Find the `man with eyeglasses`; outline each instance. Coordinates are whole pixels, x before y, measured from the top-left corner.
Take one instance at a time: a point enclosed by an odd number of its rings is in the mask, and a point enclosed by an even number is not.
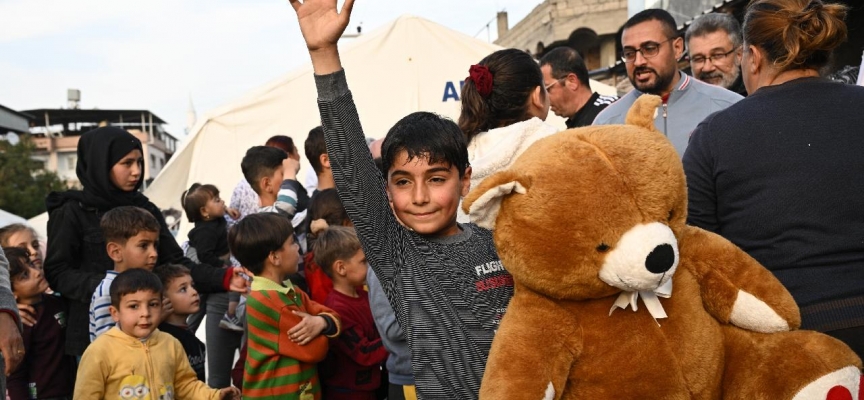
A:
[[[569,47],[559,47],[549,52],[540,60],[540,64],[546,89],[548,94],[552,111],[560,117],[567,118],[566,123],[567,128],[574,128],[591,125],[598,113],[618,99],[614,96],[604,96],[591,90],[587,69],[583,59],[576,50]]]
[[[742,54],[742,40],[740,23],[731,15],[719,13],[711,13],[698,18],[689,26],[685,34],[685,40],[690,57],[691,70],[694,77],[704,82],[722,87],[742,95],[747,95],[741,76],[740,66]]]
[[[680,156],[684,155],[691,133],[699,123],[710,114],[724,109],[742,99],[740,95],[720,87],[701,82],[678,70],[677,63],[684,53],[684,40],[678,36],[674,19],[667,11],[660,9],[647,9],[633,16],[624,24],[622,34],[623,57],[628,77],[633,86],[633,90],[598,114],[593,124],[623,124],[628,111],[638,97],[645,93],[660,96],[663,101],[655,119],[655,127],[669,139]]]

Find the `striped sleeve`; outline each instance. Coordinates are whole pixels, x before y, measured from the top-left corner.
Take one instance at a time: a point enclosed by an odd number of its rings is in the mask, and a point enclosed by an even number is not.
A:
[[[296,213],[298,204],[299,194],[298,196],[300,183],[297,180],[287,179],[283,181],[277,194],[277,199],[274,205],[278,210],[281,213],[291,217]]]
[[[110,310],[111,300],[109,292],[110,285],[110,281],[107,282],[103,280],[97,288],[91,299],[89,314],[89,331],[90,341],[92,342],[100,335],[106,332],[116,324],[111,317]]]
[[[352,95],[348,89],[344,70],[332,74],[315,77],[318,93],[318,104],[325,135],[326,146],[331,163],[334,179],[340,199],[355,228],[369,262],[385,291],[393,294],[396,289],[395,280],[402,264],[395,260],[403,260],[411,250],[407,230],[403,229],[396,219],[390,207],[383,181],[369,151]]]

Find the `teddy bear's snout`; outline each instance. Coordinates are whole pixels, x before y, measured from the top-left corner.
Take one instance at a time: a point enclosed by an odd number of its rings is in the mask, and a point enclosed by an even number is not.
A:
[[[655,274],[667,272],[675,263],[675,253],[673,247],[669,244],[662,244],[655,247],[648,256],[645,263],[646,269]]]
[[[606,255],[602,266],[599,272],[599,277],[603,282],[627,292],[654,290],[668,281],[674,273],[679,261],[678,244],[673,232],[667,225],[657,222],[635,225],[623,235]]]

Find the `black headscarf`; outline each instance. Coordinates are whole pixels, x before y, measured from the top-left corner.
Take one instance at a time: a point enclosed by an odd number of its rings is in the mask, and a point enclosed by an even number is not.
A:
[[[150,201],[138,191],[143,183],[143,161],[141,166],[142,170],[142,177],[133,191],[124,191],[118,188],[111,182],[110,175],[112,167],[130,152],[137,149],[143,153],[142,144],[138,139],[126,131],[116,127],[103,127],[89,131],[82,135],[78,143],[77,154],[78,158],[76,170],[77,177],[83,186],[83,191],[72,190],[60,193],[55,192],[48,196],[47,205],[49,211],[61,205],[67,200],[75,200],[81,202],[84,206],[96,208],[103,211],[120,206],[145,206]]]

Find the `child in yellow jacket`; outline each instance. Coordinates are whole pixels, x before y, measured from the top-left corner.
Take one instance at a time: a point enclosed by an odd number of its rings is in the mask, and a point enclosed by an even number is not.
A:
[[[162,313],[162,287],[158,277],[151,272],[141,269],[132,269],[119,274],[110,287],[111,305],[110,310],[116,326],[96,339],[83,354],[78,370],[74,393],[74,399],[131,399],[140,400],[153,399],[240,399],[240,391],[236,388],[212,389],[198,379],[190,365],[180,342],[171,336],[156,329]]]

